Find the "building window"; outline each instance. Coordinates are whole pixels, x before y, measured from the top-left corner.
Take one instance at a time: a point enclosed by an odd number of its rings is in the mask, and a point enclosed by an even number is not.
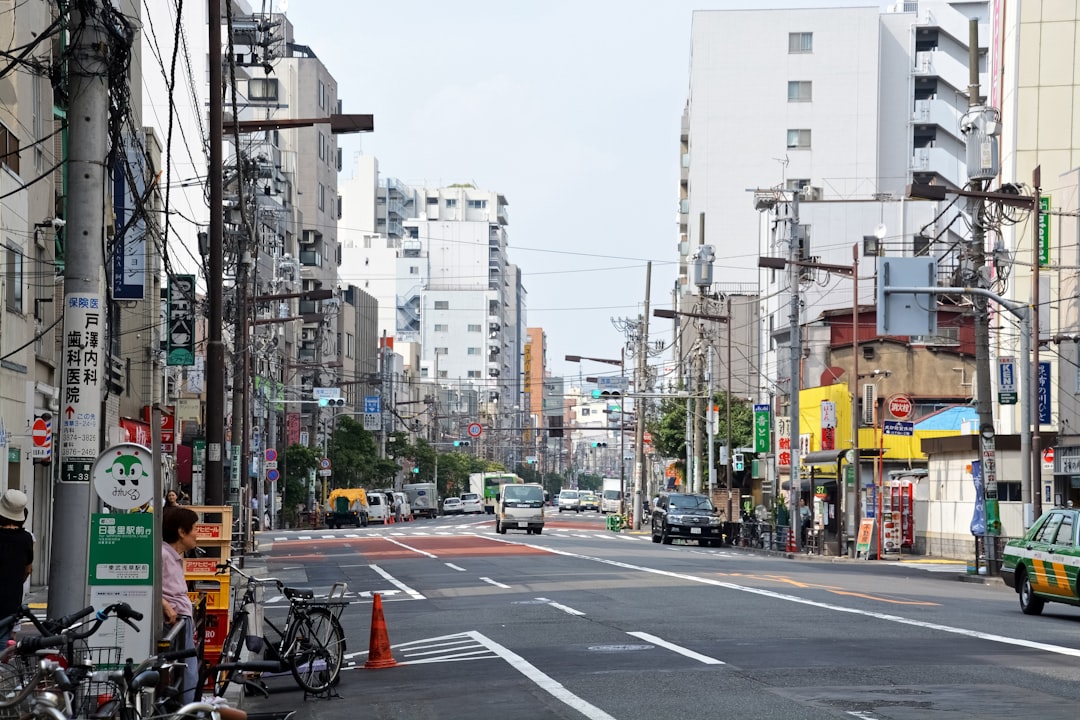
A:
[[[324,185],[320,183],[318,186],[317,197],[317,206],[320,211],[325,210],[325,202],[326,194]]]
[[[448,378],[448,371],[446,370],[440,370],[439,373],[439,377],[440,379],[444,379]]]
[[[789,129],[787,132],[787,149],[809,149],[811,146],[811,131],[808,129]]]
[[[17,248],[9,246],[6,249],[6,282],[7,290],[5,299],[8,311],[23,313],[23,257]]]
[[[589,416],[590,414],[590,408],[586,407],[582,407],[581,410],[581,414],[584,418],[584,416]]]
[[[355,340],[354,335],[350,333],[345,333],[345,356],[348,358],[354,358],[354,352]]]
[[[449,310],[449,301],[441,300],[443,301],[434,301],[434,310]]]
[[[410,266],[409,269],[409,274],[412,275],[417,275],[418,273],[418,266]]]
[[[248,81],[248,97],[250,100],[263,101],[278,101],[278,80],[271,78],[254,78]]]
[[[479,324],[469,324],[467,328],[468,332],[481,332],[483,327]]]
[[[467,373],[467,378],[481,378],[481,372],[477,370],[468,370]]]
[[[14,173],[19,174],[20,170],[19,153],[19,141],[16,135],[5,126],[0,125],[0,162],[10,168]]]
[[[439,197],[427,197],[426,200],[426,204],[429,205],[438,205],[439,201]]]
[[[445,204],[447,208],[457,208],[457,200],[453,198],[447,199],[446,200]]]
[[[811,53],[813,49],[813,34],[810,32],[794,32],[789,34],[789,53]]]
[[[467,347],[467,355],[472,356],[479,356],[481,353],[481,348],[477,347]]]
[[[318,105],[320,109],[325,109],[327,96],[325,82],[319,79],[317,86],[318,90]]]
[[[320,160],[326,160],[326,138],[324,134],[320,132],[318,134],[318,151]]]
[[[434,332],[448,332],[448,324],[434,324]]]
[[[812,100],[812,81],[788,81],[788,102],[808,102]]]
[[[437,347],[434,349],[435,355],[448,355],[448,347]]]
[[[468,205],[467,205],[469,209],[486,209],[487,199],[481,200],[468,200]]]

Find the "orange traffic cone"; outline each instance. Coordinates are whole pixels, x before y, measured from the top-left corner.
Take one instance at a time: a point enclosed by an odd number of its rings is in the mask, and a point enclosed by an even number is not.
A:
[[[787,545],[787,552],[793,553],[797,552],[795,533],[793,528],[789,528],[789,533]]]
[[[370,633],[369,656],[364,665],[365,669],[375,669],[392,667],[397,664],[392,655],[382,609],[381,594],[375,594],[374,599]]]

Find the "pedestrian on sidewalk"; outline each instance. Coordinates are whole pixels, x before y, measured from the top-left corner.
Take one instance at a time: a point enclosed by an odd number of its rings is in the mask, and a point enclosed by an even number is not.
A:
[[[14,489],[8,489],[0,498],[0,618],[5,618],[18,612],[23,602],[24,584],[29,577],[32,569],[34,538],[23,526],[28,515],[26,508],[28,499],[25,493]]]
[[[183,562],[184,555],[195,548],[197,543],[194,527],[198,520],[198,514],[190,508],[179,506],[164,509],[162,519],[162,541],[161,548],[162,570],[162,608],[165,621],[170,627],[182,622],[183,626],[178,635],[178,651],[195,647],[194,638],[193,605],[188,595]],[[180,698],[183,704],[193,702],[198,683],[198,659],[193,657],[185,660],[185,669]]]

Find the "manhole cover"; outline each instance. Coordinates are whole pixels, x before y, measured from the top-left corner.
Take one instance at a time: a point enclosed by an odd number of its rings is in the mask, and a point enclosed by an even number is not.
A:
[[[611,645],[606,645],[590,646],[587,650],[598,652],[619,652],[636,651],[653,649],[655,646],[648,644],[615,644]]]

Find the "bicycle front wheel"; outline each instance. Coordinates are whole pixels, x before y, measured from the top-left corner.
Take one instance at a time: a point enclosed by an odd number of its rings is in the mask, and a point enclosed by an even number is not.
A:
[[[288,651],[284,661],[288,663],[295,679],[300,687],[310,693],[324,692],[336,682],[340,671],[345,648],[344,633],[339,621],[329,609],[321,607],[312,607],[307,610],[306,617],[295,625],[286,647]]]
[[[218,662],[222,664],[239,662],[246,633],[248,619],[246,614],[241,614],[234,618],[233,622],[222,648],[220,658]],[[229,670],[218,671],[215,676],[214,691],[214,696],[222,696],[238,671],[233,669]]]

